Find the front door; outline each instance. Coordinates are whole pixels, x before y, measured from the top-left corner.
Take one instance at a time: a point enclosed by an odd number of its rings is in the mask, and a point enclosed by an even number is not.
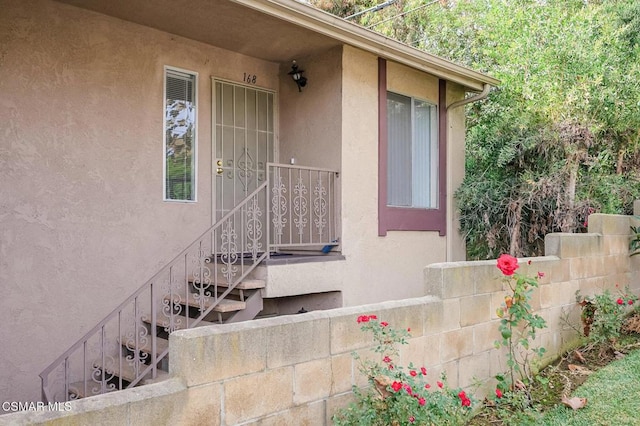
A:
[[[265,181],[267,174],[267,163],[274,161],[274,93],[256,88],[214,80],[215,104],[214,166],[215,194],[214,221],[218,220],[231,210],[249,194]]]

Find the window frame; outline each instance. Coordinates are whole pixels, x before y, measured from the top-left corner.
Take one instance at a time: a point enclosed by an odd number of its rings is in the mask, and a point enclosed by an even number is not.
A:
[[[446,204],[447,200],[446,163],[447,118],[446,105],[446,80],[439,79],[437,113],[438,143],[438,183],[437,208],[430,209],[424,208],[387,206],[388,194],[387,182],[388,166],[388,134],[387,111],[387,68],[385,59],[379,58],[378,62],[379,80],[378,111],[379,109],[378,126],[379,145],[378,184],[378,236],[386,236],[388,231],[438,231],[440,236],[446,236]]]
[[[176,67],[165,65],[163,69],[163,153],[163,178],[162,182],[163,202],[188,203],[197,203],[198,185],[197,186],[198,174],[198,112],[199,108],[198,91],[199,82],[197,72]],[[195,111],[194,114],[194,135],[192,139],[192,167],[191,171],[192,177],[192,199],[172,199],[167,197],[167,123],[166,114],[167,108],[167,78],[170,73],[186,75],[193,78],[193,102]]]

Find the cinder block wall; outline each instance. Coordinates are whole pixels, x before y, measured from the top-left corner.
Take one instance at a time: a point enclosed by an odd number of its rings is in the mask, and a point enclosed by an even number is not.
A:
[[[358,315],[375,314],[395,328],[411,328],[412,339],[401,350],[401,363],[428,367],[430,381],[435,382],[444,370],[452,387],[468,387],[479,380],[485,382],[476,395],[481,396],[495,385],[491,377],[505,369],[504,353],[493,346],[498,336],[496,310],[504,300],[503,281],[495,261],[432,264],[424,269],[425,297],[403,300],[175,332],[170,336],[170,380],[155,384],[73,402],[69,412],[18,413],[0,416],[0,424],[103,424],[107,424],[264,425],[327,425],[336,409],[350,403],[352,384],[366,384],[350,354],[355,350],[364,357],[373,357],[368,336],[361,332],[357,319]],[[547,362],[577,341],[580,324],[580,311],[574,294],[579,290],[583,295],[629,286],[637,295],[640,290],[640,256],[628,257],[629,226],[639,223],[632,217],[594,214],[589,219],[589,234],[551,234],[546,237],[546,256],[520,260],[519,274],[545,273],[533,297],[532,306],[547,322],[548,327],[538,335],[538,344],[547,348]],[[390,290],[403,283],[389,283]]]

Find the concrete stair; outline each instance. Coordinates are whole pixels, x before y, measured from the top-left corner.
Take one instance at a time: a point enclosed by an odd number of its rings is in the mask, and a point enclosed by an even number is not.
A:
[[[173,317],[175,330],[250,320],[256,317],[263,307],[261,290],[265,287],[265,281],[258,279],[246,279],[237,284],[230,292],[227,281],[220,281],[206,289],[204,297],[200,301],[200,294],[197,290],[197,283],[193,277],[189,277],[190,291],[185,299],[184,293],[174,300],[175,312],[182,313]],[[121,336],[119,340],[122,350],[122,362],[117,358],[116,365],[107,367],[106,376],[111,377],[106,386],[106,392],[118,390],[121,378],[124,386],[134,381],[136,376],[134,368],[124,359],[137,351],[140,359],[150,363],[152,356],[152,342],[151,333],[156,333],[156,357],[166,352],[169,347],[167,328],[169,319],[158,312],[154,325],[149,317],[143,317],[141,321],[147,329],[148,334],[138,340],[138,347],[131,337]],[[77,399],[102,393],[101,384],[93,381],[89,377],[85,386],[84,382],[70,383],[69,394],[71,399]],[[138,384],[149,384],[168,378],[168,357],[165,357],[158,366],[156,378],[152,379],[149,374]],[[203,319],[192,325],[200,315],[211,307],[211,312]],[[163,297],[163,302],[168,306],[172,306],[171,297],[168,295]],[[100,376],[101,366],[94,363],[93,367]],[[149,364],[142,364],[139,368],[144,370]],[[212,294],[216,290],[216,297]]]

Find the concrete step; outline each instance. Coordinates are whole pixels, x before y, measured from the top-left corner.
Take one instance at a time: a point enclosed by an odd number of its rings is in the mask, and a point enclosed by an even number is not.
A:
[[[101,394],[100,384],[89,380],[86,384],[86,393],[85,390],[85,382],[82,381],[69,384],[69,396],[71,400],[79,399],[87,397]],[[112,388],[108,386],[104,393],[112,392],[118,390],[114,387]]]
[[[151,336],[147,336],[144,342],[139,342],[138,350],[145,353],[151,355],[152,351],[152,341]],[[156,339],[156,356],[161,354],[168,349],[169,345],[168,340],[158,337]],[[123,347],[127,348],[128,350],[135,351],[135,341],[130,338],[123,336],[120,341]]]
[[[260,279],[245,279],[239,283],[233,288],[243,290],[248,290],[265,288],[265,281]],[[229,287],[229,283],[220,276],[217,285],[218,287],[227,288]],[[193,283],[197,281],[192,275],[189,278],[189,283]],[[211,283],[210,288],[213,288],[213,277],[210,277],[209,279]]]
[[[176,330],[185,329],[187,324],[187,317],[180,315],[176,315],[174,319],[176,323]],[[156,326],[161,328],[167,327],[169,319],[163,316],[156,319]],[[205,326],[214,325],[214,323],[206,321],[201,321],[194,327],[200,327]],[[192,324],[195,319],[193,318],[189,318],[189,328],[192,328]],[[152,325],[149,319],[142,320],[147,324]]]
[[[90,379],[86,383],[86,393],[85,390],[85,383],[81,381],[69,384],[69,389],[70,399],[78,399],[101,394],[100,387],[100,383],[96,383]],[[169,378],[169,373],[162,370],[157,370],[156,378],[152,379],[150,373],[148,378],[144,379],[139,383],[144,384],[150,384],[159,382]],[[126,368],[123,364],[123,380],[132,381],[135,376],[132,368],[127,363]],[[107,384],[107,387],[104,393],[108,393],[118,390],[117,385]],[[114,382],[118,382],[117,377],[121,377],[117,374],[115,379],[114,377]],[[94,365],[94,368],[99,368],[98,366]]]
[[[223,313],[244,310],[246,307],[246,303],[241,301],[224,299],[219,301],[219,302],[213,309],[214,312]],[[190,293],[187,301],[183,300],[180,301],[180,304],[198,308],[200,307],[200,301],[195,298],[196,294]],[[204,310],[208,309],[214,302],[214,297],[209,297],[204,299]],[[165,301],[170,301],[169,296],[165,296]]]
[[[134,368],[127,362],[123,359],[121,368],[116,362],[116,365],[108,368],[110,377],[113,373],[114,379],[112,380],[117,381],[118,377],[128,382],[133,382],[136,378],[136,373]],[[153,379],[154,383],[158,378],[158,376],[168,377],[168,373],[164,371],[158,369],[156,379]],[[147,377],[141,380],[140,383],[143,384],[147,383],[147,380],[151,380],[151,373],[148,373]],[[143,365],[142,364],[139,368],[140,372],[149,366]],[[100,370],[100,365],[94,363],[93,367]]]

